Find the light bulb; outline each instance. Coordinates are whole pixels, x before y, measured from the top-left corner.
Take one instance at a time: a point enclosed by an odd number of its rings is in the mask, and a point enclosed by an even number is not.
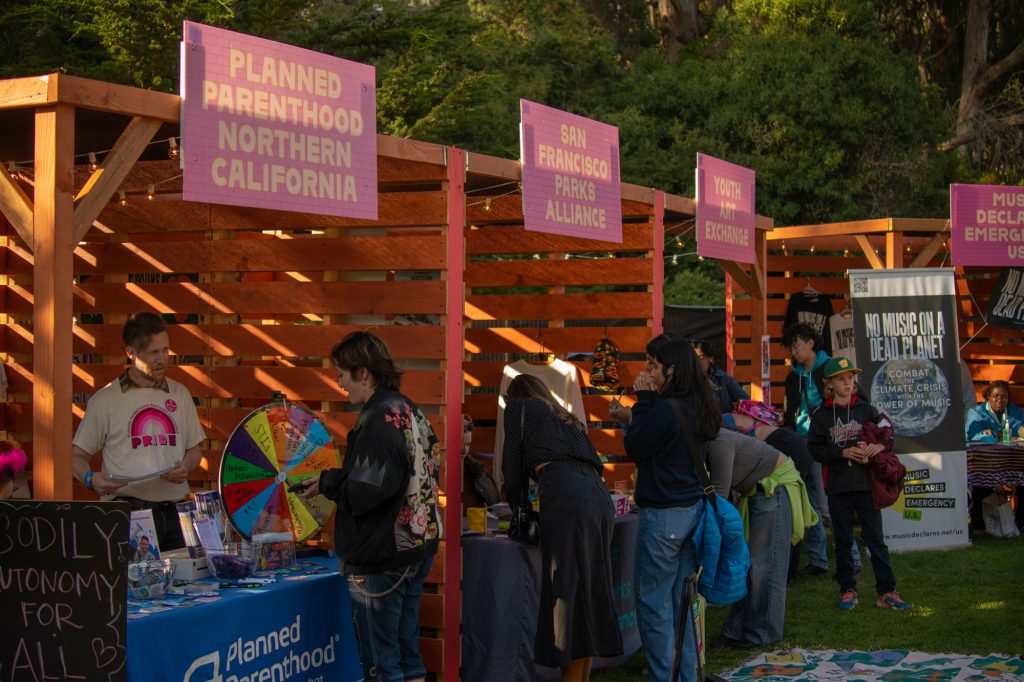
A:
[[[678,255],[673,255],[671,261],[673,266],[674,265],[678,265]]]
[[[147,191],[147,199],[151,201],[155,199],[155,184],[149,183]]]
[[[96,170],[98,166],[95,152],[90,151],[88,154],[89,161],[91,170],[94,171]]]
[[[177,159],[179,152],[175,137],[171,136],[173,137],[168,138],[168,143],[169,147],[168,154],[169,158],[173,159]]]
[[[484,204],[484,208],[485,212],[490,212],[491,210],[491,198],[487,198]]]
[[[812,244],[810,247],[810,253],[814,253],[815,251],[815,246]]]
[[[126,206],[127,202],[126,195],[124,190],[118,190],[119,201],[119,205],[122,207]]]

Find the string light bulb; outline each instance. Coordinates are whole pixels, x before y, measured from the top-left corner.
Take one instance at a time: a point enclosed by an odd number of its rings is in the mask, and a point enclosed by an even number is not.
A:
[[[786,246],[785,241],[781,241],[781,246],[783,254],[787,253],[786,252]]]
[[[675,238],[675,242],[677,246],[682,246],[682,239],[678,234]]]
[[[671,261],[671,262],[673,266],[678,265],[678,255],[673,255]]]
[[[810,246],[810,253],[812,253],[812,255],[815,251],[815,247],[812,243]]]
[[[539,253],[536,253],[532,255],[534,260],[539,260],[541,259],[541,255]]]
[[[147,200],[153,201],[155,197],[155,184],[149,183],[147,190]]]
[[[127,202],[126,194],[124,190],[118,190],[119,204],[122,208],[126,206]]]
[[[704,262],[704,257],[700,255],[698,255],[698,261]]]
[[[17,165],[13,160],[8,162],[7,167],[8,172],[11,178],[15,178],[17,174]]]
[[[849,248],[844,248],[844,252],[843,253],[844,257],[848,257],[849,255]]]
[[[172,136],[173,137],[168,138],[168,143],[169,147],[168,151],[168,155],[170,159],[177,159],[179,155],[179,151],[177,143],[176,138]]]
[[[484,203],[484,208],[485,212],[490,212],[492,208],[492,200],[491,198],[487,198]]]
[[[88,154],[90,168],[92,171],[96,171],[98,166],[97,159],[95,152],[91,151]]]

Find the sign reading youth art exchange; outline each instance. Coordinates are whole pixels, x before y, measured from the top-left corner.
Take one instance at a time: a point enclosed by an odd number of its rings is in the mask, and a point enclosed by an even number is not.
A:
[[[521,124],[520,128],[524,225],[527,230],[573,236],[622,243],[618,132],[616,127],[521,99]]]
[[[703,257],[749,263],[755,263],[755,171],[713,157],[698,153],[696,176],[697,198],[696,215],[697,253]]]
[[[892,550],[963,546],[968,544],[966,503],[967,473],[960,376],[956,293],[953,269],[925,268],[895,271],[851,270],[849,274],[857,355],[863,373],[858,376],[859,385],[874,407],[891,418],[896,435],[895,452],[907,469],[902,494],[894,506],[882,510],[885,539]]]
[[[377,219],[377,180],[375,78],[374,67],[255,37],[185,21],[182,48],[182,132],[183,196],[184,200],[368,219]]]
[[[1024,266],[1024,187],[1006,186],[952,184],[950,188],[951,214],[952,263],[960,265]]]

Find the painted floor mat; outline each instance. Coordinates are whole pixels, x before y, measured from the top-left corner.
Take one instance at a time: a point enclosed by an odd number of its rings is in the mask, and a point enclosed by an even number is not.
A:
[[[1020,656],[1008,657],[1003,655],[969,656],[954,654],[933,654],[903,650],[883,650],[874,652],[793,649],[764,653],[720,676],[731,681],[783,682],[795,682],[799,680],[841,680],[845,682],[971,682],[1016,681],[1024,680],[1024,663]]]

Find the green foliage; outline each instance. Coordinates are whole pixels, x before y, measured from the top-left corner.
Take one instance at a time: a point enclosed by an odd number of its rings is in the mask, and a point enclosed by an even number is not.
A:
[[[624,156],[623,170],[638,181],[663,186],[692,197],[694,156],[698,151],[719,156],[758,171],[758,212],[772,216],[779,225],[825,222],[891,215],[939,216],[947,212],[945,190],[952,161],[932,151],[945,134],[944,121],[935,93],[919,85],[913,60],[893,54],[872,15],[870,3],[859,0],[736,1],[733,13],[723,14],[704,42],[674,64],[655,52],[638,60],[618,101],[625,115],[615,116],[627,145],[643,153]]]

